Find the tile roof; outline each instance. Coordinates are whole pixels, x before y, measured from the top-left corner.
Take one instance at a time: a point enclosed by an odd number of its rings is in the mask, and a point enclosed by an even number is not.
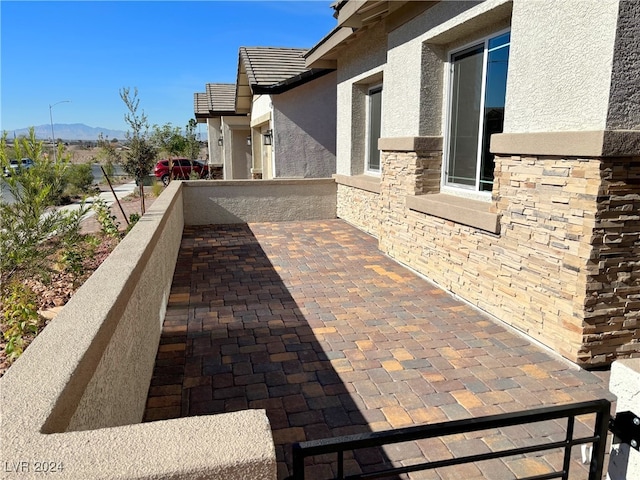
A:
[[[246,72],[250,86],[270,86],[291,78],[306,71],[304,55],[308,49],[290,48],[262,47],[240,47],[240,59]]]
[[[196,118],[208,117],[209,113],[209,106],[208,95],[205,93],[194,93],[194,110]]]
[[[209,102],[209,109],[213,112],[233,112],[235,108],[235,97],[236,85],[229,83],[208,83],[206,86],[206,90]]]
[[[228,115],[235,115],[235,94],[236,88],[235,84],[223,83],[208,83],[206,86],[206,92],[202,92],[194,93],[194,110],[196,119],[205,119],[213,116]]]
[[[230,115],[242,115],[250,112],[253,94],[278,94],[319,77],[331,71],[330,69],[310,69],[305,66],[306,61],[304,55],[308,49],[292,48],[264,47],[240,47],[239,54],[237,80],[237,84],[213,83],[206,84],[206,94],[198,93],[194,94],[194,107],[196,114],[196,118],[206,118],[211,116]],[[203,113],[206,107],[208,112]],[[208,105],[203,104],[208,100]]]

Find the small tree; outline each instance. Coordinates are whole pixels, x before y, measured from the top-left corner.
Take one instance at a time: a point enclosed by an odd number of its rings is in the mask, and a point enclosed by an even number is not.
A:
[[[87,211],[83,204],[79,210],[71,211],[49,209],[57,200],[57,186],[63,181],[57,177],[64,177],[69,160],[61,157],[55,162],[42,156],[42,142],[37,142],[32,128],[30,137],[24,140],[34,163],[34,168],[20,170],[4,180],[5,184],[13,199],[10,203],[0,202],[0,285],[15,278],[23,278],[39,274],[46,275],[51,268],[53,253],[58,249],[61,242],[76,238],[82,217]],[[1,137],[0,142],[0,167],[8,166],[9,160],[6,155],[6,137]]]
[[[200,153],[200,144],[197,138],[196,131],[197,123],[195,119],[190,119],[186,127],[186,133],[185,137],[186,143],[185,153],[188,158],[193,160],[198,158]]]
[[[70,160],[69,155],[64,153],[64,145],[59,144],[57,148],[57,155],[53,156],[45,153],[45,147],[44,143],[36,138],[35,131],[33,127],[29,129],[29,135],[20,137],[14,141],[13,148],[13,157],[19,159],[26,157],[32,159],[35,163],[35,167],[31,169],[29,178],[35,177],[47,187],[47,199],[48,205],[60,205],[65,203],[64,193],[67,183],[65,173],[70,164]],[[39,188],[36,183],[34,188]],[[2,140],[6,144],[6,138]],[[3,148],[5,152],[8,150]]]
[[[154,125],[151,140],[158,150],[170,157],[176,157],[184,154],[186,143],[185,137],[181,134],[179,127],[173,127],[171,123],[168,123],[162,126]]]
[[[173,127],[171,123],[167,123],[162,126],[154,125],[153,128],[152,141],[158,150],[167,155],[169,163],[169,180],[173,179],[173,158],[184,154],[184,150],[186,142],[178,127]]]
[[[114,164],[121,163],[121,156],[112,140],[112,142],[108,141],[108,137],[104,137],[101,132],[98,136],[97,144],[100,149],[97,157],[99,161],[105,165],[105,170],[108,176],[113,176],[114,168]]]
[[[141,199],[141,213],[145,214],[144,189],[144,178],[148,175],[152,168],[156,157],[156,151],[149,138],[147,118],[143,111],[138,114],[139,103],[137,87],[131,95],[130,88],[122,88],[119,93],[128,110],[124,117],[126,122],[131,127],[132,133],[127,132],[127,139],[129,142],[129,150],[126,151],[122,164],[124,170],[135,178],[136,182],[139,187]]]

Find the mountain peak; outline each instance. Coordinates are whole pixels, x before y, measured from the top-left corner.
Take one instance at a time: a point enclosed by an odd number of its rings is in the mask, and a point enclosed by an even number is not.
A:
[[[53,128],[56,139],[61,139],[65,141],[83,140],[81,141],[97,140],[101,133],[105,138],[122,140],[126,138],[126,132],[122,130],[114,130],[101,127],[91,127],[80,123],[75,124],[54,124]],[[34,127],[36,138],[43,140],[51,140],[51,124],[46,125],[40,125]],[[8,137],[29,135],[29,127],[8,131]]]

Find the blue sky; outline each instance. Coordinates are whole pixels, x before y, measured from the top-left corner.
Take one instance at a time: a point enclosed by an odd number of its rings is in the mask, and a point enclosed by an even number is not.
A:
[[[182,128],[193,115],[193,93],[204,91],[208,82],[235,82],[239,46],[265,46],[311,48],[337,24],[328,0],[282,1],[67,1],[2,1],[0,8],[0,131],[50,123],[50,104],[54,123],[80,123],[108,129],[128,130],[123,118],[127,108],[118,95],[121,87],[138,88],[141,109],[145,112],[151,125],[171,123]]]

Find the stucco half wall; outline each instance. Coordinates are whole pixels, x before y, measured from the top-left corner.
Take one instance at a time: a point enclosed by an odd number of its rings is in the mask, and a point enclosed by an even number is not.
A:
[[[269,222],[330,219],[336,218],[337,187],[334,178],[321,179],[270,180],[208,181],[185,182],[184,197],[185,225],[226,224],[256,222]]]
[[[47,476],[62,479],[118,478],[123,479],[276,479],[275,451],[267,417],[263,410],[250,410],[222,415],[202,416],[141,424],[184,225],[183,182],[172,182],[110,256],[79,290],[56,318],[51,322],[0,380],[0,477],[27,479]]]

